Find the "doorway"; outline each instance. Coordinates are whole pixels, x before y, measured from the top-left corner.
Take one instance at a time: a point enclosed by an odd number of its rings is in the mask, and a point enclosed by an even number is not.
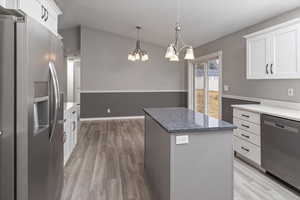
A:
[[[79,104],[80,104],[80,58],[76,57],[68,57],[67,62],[67,76],[68,74],[67,81],[67,88],[68,86],[67,93],[67,101],[69,102],[73,102]]]
[[[189,64],[189,108],[194,110],[194,111],[203,113],[209,116],[214,118],[221,119],[221,109],[222,87],[222,52],[218,52],[213,54],[208,55],[198,58],[191,62]]]

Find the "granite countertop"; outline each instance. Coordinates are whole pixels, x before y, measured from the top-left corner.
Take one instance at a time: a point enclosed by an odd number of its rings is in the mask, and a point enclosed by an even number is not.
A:
[[[279,117],[297,121],[300,121],[300,110],[282,107],[280,106],[269,105],[263,104],[248,104],[244,105],[232,105],[233,108],[237,108],[245,110],[259,113],[264,114],[266,114]]]
[[[201,113],[190,110],[186,108],[144,108],[144,112],[148,115],[163,127],[166,131],[170,133],[189,132],[195,132],[214,131],[231,130],[237,127],[233,125],[224,121],[213,118]]]

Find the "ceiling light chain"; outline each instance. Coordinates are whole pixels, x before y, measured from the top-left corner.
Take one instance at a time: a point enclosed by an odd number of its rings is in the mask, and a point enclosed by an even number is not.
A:
[[[144,62],[145,61],[149,60],[149,57],[146,51],[141,48],[140,32],[141,28],[140,26],[136,26],[137,32],[137,38],[136,47],[134,51],[128,54],[128,60],[133,61],[138,61],[140,60]]]

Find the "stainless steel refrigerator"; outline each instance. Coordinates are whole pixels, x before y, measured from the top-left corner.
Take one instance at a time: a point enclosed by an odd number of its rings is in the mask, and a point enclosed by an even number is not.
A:
[[[26,16],[22,17],[0,15],[0,20],[0,157],[0,177],[1,181],[0,190],[0,200],[60,200],[63,183],[63,91],[62,86],[64,83],[66,70],[64,66],[62,45],[61,41],[38,22]]]

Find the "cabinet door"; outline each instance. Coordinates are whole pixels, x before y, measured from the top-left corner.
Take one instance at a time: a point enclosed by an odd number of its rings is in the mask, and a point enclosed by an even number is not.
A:
[[[300,78],[300,65],[299,61],[300,56],[299,52],[300,42],[300,29],[299,25],[295,25],[276,31],[274,34],[272,46],[272,53],[273,67],[273,71],[272,78],[281,79]]]
[[[65,111],[64,124],[64,163],[65,165],[68,160],[69,156],[69,143],[68,145],[69,140],[69,136],[68,131],[69,133],[69,128],[68,124],[69,126],[68,115],[67,117],[66,113]]]
[[[20,0],[19,3],[19,9],[26,13],[29,16],[41,23],[42,23],[42,17],[44,13],[43,12],[45,11],[43,11],[41,2],[38,0]]]
[[[269,75],[269,63],[270,57],[271,39],[269,35],[263,35],[258,37],[252,38],[247,40],[247,79],[263,79],[268,77]]]
[[[0,6],[4,7],[5,9],[6,7],[6,0],[0,0]]]
[[[58,15],[61,14],[57,12],[60,12],[57,10],[58,8],[56,4],[52,1],[46,0],[41,0],[41,2],[47,11],[47,16],[45,20],[44,21],[44,25],[53,33],[57,36],[58,35],[57,31],[58,27]]]

